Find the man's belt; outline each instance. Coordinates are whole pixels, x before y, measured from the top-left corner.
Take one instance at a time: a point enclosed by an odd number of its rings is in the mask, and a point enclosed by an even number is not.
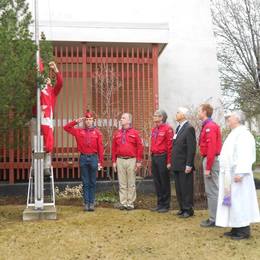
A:
[[[124,156],[119,156],[116,158],[125,159],[125,160],[134,158],[136,157]]]
[[[168,153],[164,152],[166,153],[162,153],[156,154],[157,153],[152,153],[152,156],[159,157],[160,156],[164,156]]]
[[[96,153],[90,154],[80,153],[80,155],[88,156],[92,156],[97,155]]]

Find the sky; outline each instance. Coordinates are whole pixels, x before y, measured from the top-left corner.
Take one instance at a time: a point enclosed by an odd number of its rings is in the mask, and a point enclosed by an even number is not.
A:
[[[55,21],[56,20],[99,21],[115,22],[119,21],[130,22],[165,22],[169,21],[174,0],[133,0],[129,1],[117,0],[94,0],[96,1],[88,0],[38,0],[39,5],[40,19],[42,18]],[[27,0],[32,7],[34,3],[34,0]]]

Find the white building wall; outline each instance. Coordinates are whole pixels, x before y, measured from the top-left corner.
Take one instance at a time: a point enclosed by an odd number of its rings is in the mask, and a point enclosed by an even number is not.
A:
[[[40,9],[40,20],[43,24],[47,21],[50,26],[42,27],[48,39],[55,39],[56,34],[55,29],[52,25],[58,22],[62,24],[75,23],[93,22],[124,23],[169,23],[169,42],[159,59],[159,97],[160,107],[165,109],[169,114],[170,118],[175,112],[177,107],[181,105],[192,105],[196,106],[200,103],[209,100],[215,103],[220,99],[220,86],[218,76],[215,43],[212,30],[212,23],[210,13],[209,0],[133,0],[129,1],[115,0],[76,0],[72,1],[68,0],[38,0]],[[63,40],[71,40],[78,31],[78,35],[85,35],[81,32],[82,28],[70,28],[59,30],[59,38],[63,38]],[[111,35],[111,40],[122,39],[122,34],[117,31],[115,35]],[[129,42],[133,42],[138,35],[134,33],[129,33]],[[95,37],[102,41],[102,36],[107,39],[108,35],[93,35],[93,42]],[[142,30],[142,34],[146,33],[151,34],[150,28],[146,32]],[[158,35],[153,39],[158,42]],[[28,0],[32,6],[34,1]],[[165,39],[165,30],[162,35]]]
[[[172,0],[172,11],[170,14],[170,36],[168,45],[160,58],[159,74],[160,90],[159,96],[161,106],[171,113],[175,113],[177,106],[196,106],[200,103],[209,100],[213,103],[218,103],[220,96],[220,86],[218,74],[216,55],[216,49],[212,27],[209,3],[209,0]]]

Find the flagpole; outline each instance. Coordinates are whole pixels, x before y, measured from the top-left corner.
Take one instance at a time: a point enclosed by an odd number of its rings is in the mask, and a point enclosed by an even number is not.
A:
[[[44,159],[45,157],[43,137],[41,134],[41,105],[40,101],[41,91],[41,84],[45,84],[42,80],[40,68],[40,63],[39,32],[39,13],[38,0],[34,0],[35,22],[35,44],[37,48],[36,53],[37,77],[37,90],[36,105],[37,109],[36,130],[36,134],[34,137],[34,141],[32,153],[32,164],[30,170],[28,189],[27,198],[27,206],[23,213],[23,220],[25,221],[45,219],[57,219],[57,213],[55,205],[55,196],[54,185],[53,170],[51,166],[51,174],[50,179],[51,187],[51,199],[49,203],[44,203]]]
[[[42,83],[37,82],[37,136],[33,138],[35,138],[34,161],[34,165],[35,181],[34,185],[35,185],[34,189],[35,197],[35,209],[43,209],[44,205],[43,190],[44,186],[43,181],[44,181],[43,176],[43,162],[44,158],[43,143],[43,138],[41,135],[41,131],[40,127],[41,123],[41,117],[40,94],[41,88],[40,84]],[[36,53],[37,74],[37,78],[39,78],[40,73],[39,68],[40,70],[40,59],[39,36],[39,13],[38,0],[35,0],[35,43],[37,48]]]
[[[39,77],[40,61],[39,41],[39,15],[38,4],[38,0],[35,0],[35,43],[37,48],[36,53],[37,74],[37,78]],[[40,87],[37,82],[37,139],[39,138],[40,134]]]

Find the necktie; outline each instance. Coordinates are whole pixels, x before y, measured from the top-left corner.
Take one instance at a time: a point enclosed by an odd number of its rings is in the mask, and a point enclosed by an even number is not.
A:
[[[90,127],[92,128],[87,128],[85,129],[86,133],[86,145],[89,146],[91,145],[91,138],[90,134],[91,136],[93,129],[94,131],[94,127]]]
[[[176,135],[180,129],[180,125],[178,125],[176,129]]]
[[[122,136],[121,143],[124,144],[126,143],[126,129],[122,129]]]
[[[159,128],[158,127],[154,129],[153,134],[153,135],[155,138],[156,139],[159,133]]]

